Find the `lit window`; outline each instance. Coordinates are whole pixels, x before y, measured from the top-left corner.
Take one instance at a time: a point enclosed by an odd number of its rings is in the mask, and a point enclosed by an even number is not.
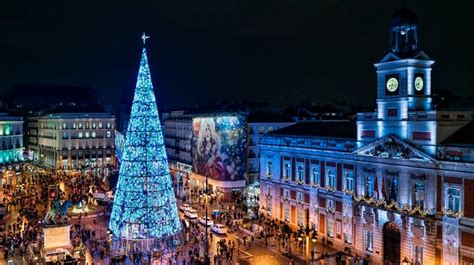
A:
[[[304,167],[302,165],[298,165],[298,181],[303,182],[304,180]]]
[[[327,180],[328,186],[332,187],[336,187],[336,177],[334,173],[334,170],[332,169],[328,169],[327,174]]]
[[[271,194],[271,185],[267,185],[266,194],[269,195]]]
[[[347,233],[345,230],[344,235],[344,242],[348,244],[352,244],[352,236],[351,231],[347,231]],[[344,223],[345,226],[348,226],[348,229],[352,229],[351,228],[350,224],[348,224]],[[346,222],[350,222],[347,220],[343,221]]]
[[[416,183],[415,183],[413,191],[413,204],[414,206],[418,206],[422,209],[424,209],[424,205],[425,189],[425,184],[423,183],[418,183],[420,182]]]
[[[267,161],[266,174],[268,176],[272,176],[273,166],[272,161]]]
[[[90,134],[92,134],[92,138],[96,138],[96,132],[95,131]]]
[[[373,232],[368,230],[366,230],[365,233],[365,247],[366,251],[374,252],[373,251]]]
[[[267,211],[267,214],[271,216],[272,212],[272,202],[271,198],[267,197],[267,209],[266,207]]]
[[[83,124],[81,123],[80,122],[78,128],[81,129],[83,128]]]
[[[96,123],[94,123],[96,122],[92,123],[92,128],[95,129],[96,129]]]
[[[99,122],[98,127],[99,125],[99,129],[102,129],[103,125],[102,122]]]
[[[90,136],[89,132],[86,132],[85,134],[85,138],[89,138]]]
[[[297,214],[297,224],[299,225],[303,225],[304,223],[304,218],[303,209],[298,209]]]
[[[345,174],[345,189],[349,191],[353,191],[354,187],[354,179],[353,172],[351,171],[346,171]]]
[[[106,137],[109,138],[111,138],[111,132],[109,131],[106,132]]]
[[[313,184],[319,184],[320,181],[319,176],[320,169],[319,166],[314,166],[312,169],[312,180]]]
[[[304,197],[303,193],[299,192],[297,194],[297,201],[302,202],[304,201]]]
[[[397,200],[398,194],[398,179],[396,178],[392,178],[389,183],[389,187],[388,191],[389,191],[388,197],[388,201],[399,201]]]
[[[330,199],[327,199],[326,202],[326,209],[329,211],[333,211],[334,209],[334,201]]]
[[[447,206],[447,210],[449,210],[455,212],[459,212],[461,209],[461,195],[460,188],[454,187],[448,187],[446,192],[447,194],[446,198],[447,202],[446,201]]]
[[[290,220],[290,207],[289,205],[285,205],[284,208],[284,215],[285,221],[289,222]]]
[[[67,129],[67,124],[65,123],[63,123],[63,129]]]
[[[372,175],[368,175],[366,178],[366,196],[370,197],[374,197],[374,176]]]
[[[83,138],[83,133],[81,132],[79,132],[78,136],[79,138]]]
[[[76,129],[76,123],[74,121],[73,125],[73,129]]]
[[[421,246],[413,245],[413,249],[412,247],[413,252],[412,254],[413,264],[420,265],[424,264],[423,263],[423,247]]]
[[[290,163],[285,163],[284,166],[284,177],[286,178],[290,178],[291,172],[291,167]]]
[[[327,236],[333,238],[334,236],[334,219],[332,218],[328,218],[327,221]]]
[[[111,123],[109,122],[107,122],[107,129],[110,129],[111,127]]]
[[[63,139],[67,139],[68,137],[68,136],[67,132],[63,132],[63,136],[62,137]]]

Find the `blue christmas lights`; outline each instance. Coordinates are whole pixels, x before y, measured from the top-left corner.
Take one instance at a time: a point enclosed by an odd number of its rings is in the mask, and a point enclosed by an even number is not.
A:
[[[145,47],[142,55],[131,113],[125,141],[123,148],[123,153],[118,182],[109,227],[114,235],[121,239],[128,240],[151,239],[162,239],[176,235],[180,231],[181,227],[167,159],[151,78]]]

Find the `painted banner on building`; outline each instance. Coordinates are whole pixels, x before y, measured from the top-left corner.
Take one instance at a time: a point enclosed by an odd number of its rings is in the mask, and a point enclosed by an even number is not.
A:
[[[192,143],[193,167],[193,171],[199,174],[216,180],[225,181],[243,180],[246,169],[246,144],[245,121],[243,117],[237,116],[219,116],[215,117],[193,118],[193,138]]]

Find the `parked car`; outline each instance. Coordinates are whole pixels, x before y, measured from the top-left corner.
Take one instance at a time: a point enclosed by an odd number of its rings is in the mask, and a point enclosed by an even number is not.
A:
[[[200,218],[199,219],[199,223],[203,224],[201,225],[206,225],[206,217],[202,217]],[[207,225],[208,227],[213,225],[213,220],[211,220],[208,216],[207,221]]]
[[[229,214],[223,210],[214,210],[212,213],[212,217],[215,218],[231,218],[230,214]]]
[[[197,212],[195,209],[189,208],[185,210],[185,215],[187,218],[194,219],[198,217]]]
[[[227,227],[225,225],[221,224],[213,224],[211,227],[211,231],[216,233],[219,234],[226,234],[227,232]]]
[[[187,210],[185,209],[193,208],[188,204],[181,204],[179,207],[180,210],[184,212]]]

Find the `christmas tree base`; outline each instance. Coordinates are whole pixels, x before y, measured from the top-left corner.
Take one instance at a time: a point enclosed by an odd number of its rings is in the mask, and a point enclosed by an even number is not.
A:
[[[113,241],[112,248],[113,252],[118,254],[127,256],[139,253],[143,255],[151,255],[155,257],[157,256],[174,253],[178,247],[182,245],[184,241],[180,232],[179,234],[169,237],[157,239],[158,238],[144,239],[132,239],[113,237]]]

